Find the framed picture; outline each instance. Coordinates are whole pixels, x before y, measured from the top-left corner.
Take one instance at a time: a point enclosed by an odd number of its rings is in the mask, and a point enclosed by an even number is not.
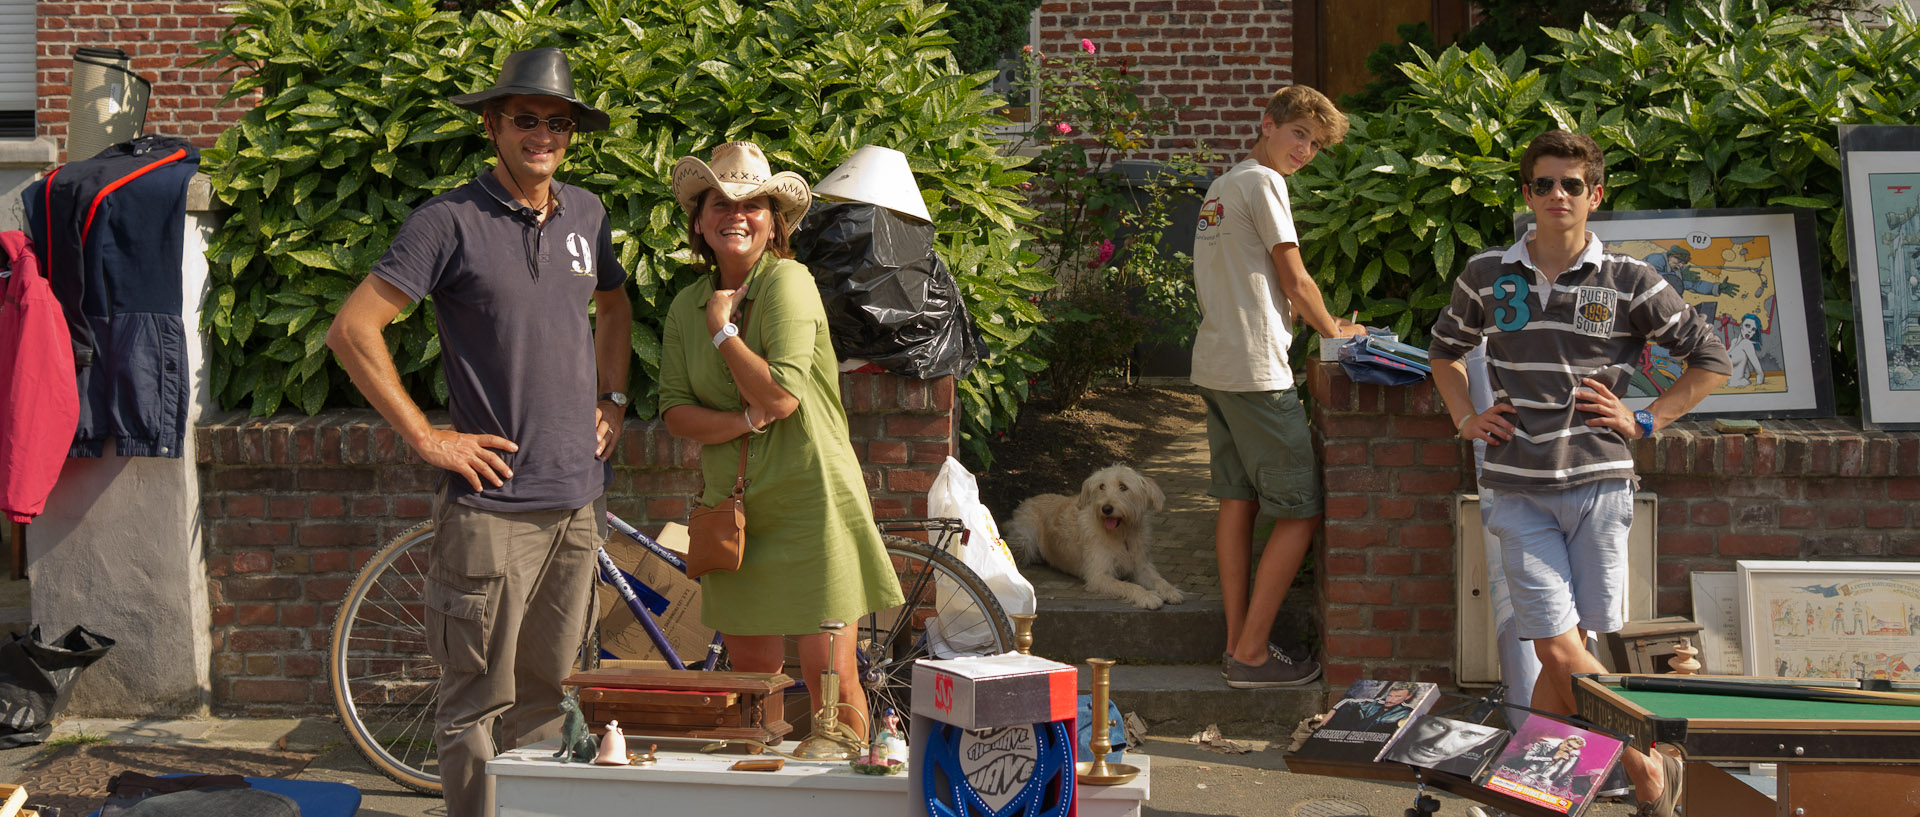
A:
[[[1920,429],[1920,126],[1840,126],[1839,137],[1845,192],[1863,420],[1869,428]]]
[[[1602,239],[1608,251],[1641,259],[1653,266],[1711,326],[1728,348],[1734,371],[1727,384],[1704,399],[1690,414],[1740,418],[1830,417],[1834,411],[1813,212],[1795,208],[1754,209],[1599,211],[1590,214],[1589,229]],[[1632,409],[1645,408],[1680,376],[1683,365],[1659,345],[1649,343],[1624,399]],[[1534,223],[1531,212],[1516,216],[1516,234],[1524,236]]]
[[[1702,626],[1699,636],[1701,675],[1736,675],[1744,672],[1741,631],[1742,617],[1739,613],[1738,574],[1734,571],[1697,571],[1690,573],[1694,622]]]
[[[1920,562],[1795,561],[1744,561],[1737,562],[1740,606],[1743,616],[1743,656],[1745,674],[1778,677],[1920,680]]]

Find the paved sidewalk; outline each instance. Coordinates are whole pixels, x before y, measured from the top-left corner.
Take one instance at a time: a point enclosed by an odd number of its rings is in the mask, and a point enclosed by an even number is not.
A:
[[[1246,741],[1252,751],[1244,754],[1223,754],[1189,744],[1184,736],[1150,736],[1142,752],[1155,757],[1151,796],[1142,813],[1149,817],[1399,817],[1412,802],[1415,790],[1408,786],[1287,773],[1280,751],[1268,749],[1263,741]],[[319,753],[296,778],[340,782],[356,786],[364,795],[360,817],[445,817],[445,809],[440,799],[413,794],[374,772],[345,742],[338,728],[330,719],[218,719],[153,721],[74,719],[57,724],[51,745],[85,734],[116,743],[159,743],[173,746]],[[0,751],[0,781],[18,782],[32,761],[50,749],[42,746]],[[1442,815],[1466,815],[1467,801],[1438,791]],[[1633,810],[1620,804],[1598,804],[1588,815],[1623,817]]]

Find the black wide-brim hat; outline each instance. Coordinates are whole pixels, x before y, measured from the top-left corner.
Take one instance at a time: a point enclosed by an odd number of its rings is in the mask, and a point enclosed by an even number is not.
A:
[[[514,52],[505,59],[495,85],[487,90],[452,96],[450,100],[461,107],[477,112],[483,111],[486,102],[496,98],[520,95],[538,95],[556,97],[571,103],[576,112],[577,129],[581,131],[599,131],[610,127],[610,117],[605,113],[586,104],[576,96],[568,58],[562,50],[555,46]]]

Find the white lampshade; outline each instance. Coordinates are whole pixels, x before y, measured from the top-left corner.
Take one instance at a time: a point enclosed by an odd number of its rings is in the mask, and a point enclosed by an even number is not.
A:
[[[819,197],[873,204],[927,222],[931,219],[904,154],[897,150],[873,145],[862,147],[815,186],[812,192]]]

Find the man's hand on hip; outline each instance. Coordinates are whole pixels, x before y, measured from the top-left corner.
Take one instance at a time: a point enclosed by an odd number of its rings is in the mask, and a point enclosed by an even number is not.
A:
[[[516,443],[499,436],[466,434],[451,430],[434,428],[428,430],[426,444],[413,446],[417,453],[429,464],[448,471],[465,479],[476,492],[503,485],[505,480],[514,476],[505,461],[494,449],[517,453],[518,447]]]
[[[619,434],[624,423],[624,408],[611,401],[603,400],[596,405],[596,444],[595,457],[604,461],[612,454]]]

